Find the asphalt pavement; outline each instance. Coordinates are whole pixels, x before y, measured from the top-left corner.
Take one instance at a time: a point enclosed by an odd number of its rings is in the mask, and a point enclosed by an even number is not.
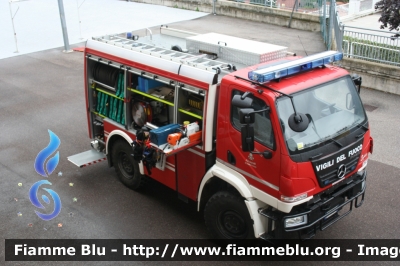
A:
[[[53,49],[7,58],[0,60],[0,127],[1,131],[0,154],[0,214],[0,265],[4,262],[4,239],[18,238],[35,239],[176,239],[201,239],[211,237],[205,228],[201,212],[197,214],[194,203],[187,204],[177,199],[176,193],[152,181],[143,192],[134,192],[119,182],[113,168],[108,168],[105,162],[82,168],[78,168],[67,161],[66,157],[89,149],[83,85],[83,53],[62,53],[63,47]],[[396,146],[400,143],[398,113],[400,96],[364,89],[361,93],[362,100],[368,107],[367,112],[374,141],[374,154],[369,158],[367,191],[364,205],[325,231],[317,233],[316,239],[380,239],[389,238],[400,239],[397,198],[400,193],[399,151]],[[324,50],[320,33],[302,31],[220,16],[209,15],[196,19],[172,24],[168,26],[202,33],[211,31],[286,46],[292,51],[301,55],[317,53]],[[58,135],[61,141],[59,148],[60,160],[56,170],[48,178],[63,203],[61,213],[51,221],[44,221],[38,218],[29,199],[29,189],[36,182],[44,178],[34,170],[34,163],[37,153],[49,144],[48,129]],[[126,265],[122,262],[66,263],[58,262],[57,265]],[[51,262],[37,262],[21,263],[7,262],[6,265],[55,265]],[[204,264],[200,262],[180,262],[173,265]],[[345,262],[344,265],[365,265],[365,262]],[[240,262],[221,262],[220,265],[240,265]],[[250,265],[262,265],[268,262],[245,262]],[[306,262],[297,264],[312,265],[321,264],[317,262]],[[153,264],[166,265],[165,261]],[[288,265],[283,262],[276,265]]]

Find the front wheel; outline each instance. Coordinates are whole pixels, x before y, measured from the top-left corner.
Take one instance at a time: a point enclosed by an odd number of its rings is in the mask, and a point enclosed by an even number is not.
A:
[[[115,170],[121,182],[126,186],[134,190],[138,190],[144,186],[145,176],[140,174],[139,166],[138,162],[134,160],[133,155],[132,157],[133,152],[132,148],[127,142],[119,140],[114,145],[112,151],[112,158],[114,165]]]
[[[205,223],[210,232],[218,239],[245,239],[254,238],[253,223],[243,199],[229,192],[223,191],[216,193],[210,198],[205,207],[204,212]]]

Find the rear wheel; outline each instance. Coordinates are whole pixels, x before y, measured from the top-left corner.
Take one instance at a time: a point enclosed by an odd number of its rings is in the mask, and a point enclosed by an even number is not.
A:
[[[218,192],[211,197],[207,203],[204,210],[204,216],[206,225],[210,232],[218,239],[243,239],[254,238],[253,223],[247,208],[242,198],[229,192],[221,191],[223,192]]]
[[[114,145],[112,151],[112,158],[114,165],[115,170],[121,182],[126,186],[134,190],[138,190],[144,186],[145,176],[140,174],[139,163],[135,161],[132,155],[133,153],[132,147],[126,142],[119,139]]]

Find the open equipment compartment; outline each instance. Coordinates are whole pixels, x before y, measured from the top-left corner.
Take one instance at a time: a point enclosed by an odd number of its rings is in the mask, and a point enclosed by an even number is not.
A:
[[[109,118],[125,126],[125,107],[124,103],[125,91],[125,74],[123,70],[119,69],[116,65],[109,61],[105,62],[100,58],[92,56],[87,56],[87,71],[86,69],[88,92],[89,106],[91,121],[93,127],[92,134],[92,138],[98,139],[104,142],[103,125],[103,118]]]
[[[131,128],[136,129],[143,127],[146,123],[150,123],[157,127],[175,123],[182,125],[187,121],[190,123],[197,122],[201,129],[203,126],[203,117],[206,95],[206,91],[200,89],[186,84],[176,82],[163,77],[153,75],[149,73],[139,73],[133,70],[129,70],[128,79],[130,86],[128,89],[131,100],[130,100],[132,111],[129,115],[132,115],[132,123],[129,124]]]
[[[189,121],[189,123],[196,122],[200,125],[200,129],[203,128],[203,116],[205,103],[206,91],[199,89],[195,87],[184,84],[179,84],[178,97],[178,105],[177,122],[180,124],[184,124],[185,121]]]
[[[146,123],[150,123],[157,127],[173,123],[175,121],[174,116],[174,109],[175,89],[174,82],[161,78],[153,79],[146,75],[139,75],[130,71],[128,77],[130,87],[128,88],[130,96],[130,100],[131,108],[130,115],[132,119],[129,124],[132,129],[137,129],[146,125]]]
[[[179,126],[167,134],[163,133],[162,140],[152,141],[151,145],[167,155],[174,154],[180,150],[186,149],[190,146],[197,145],[201,142],[201,128],[203,128],[203,112],[206,93],[205,91],[192,86],[172,81],[162,77],[158,77],[151,79],[149,73],[139,75],[134,73],[129,73],[128,81],[131,85],[130,91],[132,108],[132,128],[136,130],[146,126],[154,130],[158,128],[168,128],[174,124]],[[187,143],[183,146],[177,147],[168,142],[168,134],[182,132],[182,138],[187,137]],[[186,126],[191,127],[190,135],[197,131],[197,134],[189,138]],[[197,125],[194,130],[192,123]]]

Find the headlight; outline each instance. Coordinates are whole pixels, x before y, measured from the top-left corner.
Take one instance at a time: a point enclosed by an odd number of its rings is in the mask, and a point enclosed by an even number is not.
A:
[[[303,215],[301,216],[290,218],[285,219],[285,228],[298,226],[300,225],[307,224],[308,218],[307,220],[307,215]]]
[[[361,168],[358,170],[357,174],[362,175],[363,175],[363,174],[365,171],[368,161],[368,159],[364,161]]]
[[[282,195],[281,196],[281,200],[285,202],[289,202],[290,203],[299,201],[304,199],[307,198],[307,193],[303,193],[303,194],[295,196],[296,197],[290,197]]]

